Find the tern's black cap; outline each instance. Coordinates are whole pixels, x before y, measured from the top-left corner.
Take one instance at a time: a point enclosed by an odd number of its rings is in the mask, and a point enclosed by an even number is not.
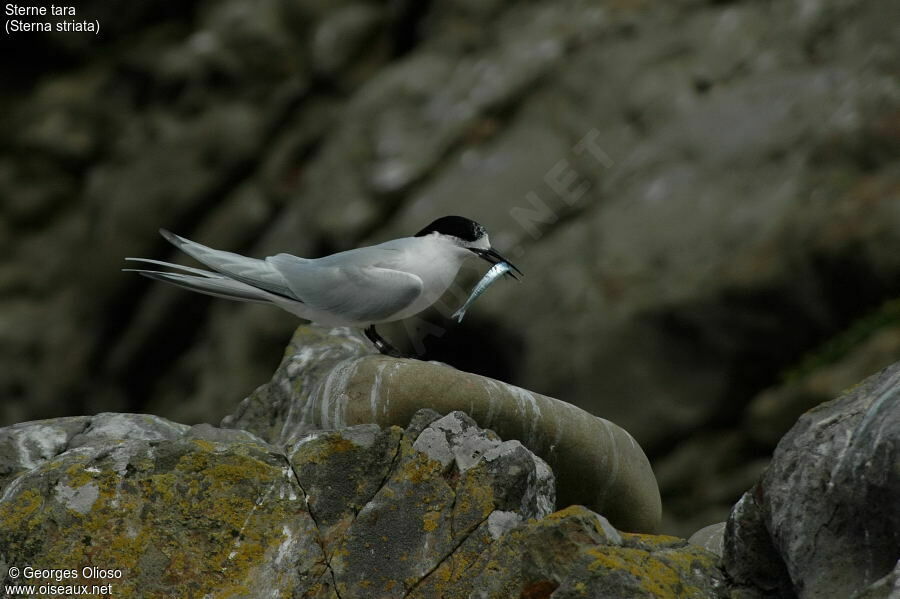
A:
[[[434,221],[415,235],[417,237],[425,236],[435,232],[442,234],[456,237],[465,241],[473,242],[479,239],[485,235],[486,231],[484,227],[478,223],[470,219],[459,216],[445,216]]]

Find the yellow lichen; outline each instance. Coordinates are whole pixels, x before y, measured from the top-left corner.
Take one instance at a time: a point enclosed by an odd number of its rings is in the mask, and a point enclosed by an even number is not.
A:
[[[585,551],[594,559],[587,567],[591,571],[602,569],[621,571],[631,574],[637,584],[649,593],[659,598],[685,596],[700,592],[698,588],[683,584],[681,573],[669,561],[669,556],[665,559],[647,551],[621,547],[593,547]],[[688,562],[688,572],[690,567]]]
[[[646,545],[661,547],[684,544],[682,538],[666,535],[659,535],[636,533],[621,533],[623,538],[626,542],[630,540],[639,542]]]
[[[65,471],[67,476],[67,485],[73,488],[77,488],[89,483],[93,480],[92,474],[85,470],[86,465],[81,462],[76,462],[68,467]]]
[[[204,451],[209,452],[214,452],[216,448],[214,444],[206,440],[202,439],[193,439],[192,442],[198,447]]]
[[[543,520],[560,520],[575,516],[590,515],[592,513],[583,506],[579,505],[571,505],[563,509],[550,514]]]
[[[304,514],[300,503],[278,499],[284,494],[266,492],[283,479],[282,468],[239,453],[211,453],[217,447],[206,442],[192,444],[197,449],[180,457],[171,472],[152,472],[152,461],[136,459],[127,478],[110,469],[87,473],[83,463],[59,462],[68,484],[78,486],[92,480],[100,492],[89,513],[49,525],[47,512],[40,509],[45,501],[38,490],[26,490],[0,505],[0,525],[5,530],[47,526],[54,533],[43,537],[39,561],[53,567],[80,568],[91,563],[121,569],[127,574],[115,589],[121,596],[168,597],[167,589],[189,581],[198,597],[211,592],[228,596],[249,594],[251,590],[244,584],[270,551],[277,551],[284,540],[284,532],[260,526],[254,515],[277,521],[295,521]],[[156,555],[163,570],[147,587],[141,587],[140,564],[149,551]],[[256,511],[264,497],[270,500],[265,510]],[[22,550],[8,547],[8,551]]]
[[[4,530],[14,530],[24,528],[32,528],[39,522],[39,509],[43,506],[44,500],[40,493],[33,488],[20,493],[11,501],[0,503],[0,521]]]
[[[360,449],[360,447],[350,440],[337,433],[332,433],[307,443],[293,456],[292,460],[296,465],[317,464],[322,464],[327,463],[330,458],[337,454],[341,454]]]
[[[432,532],[438,528],[441,518],[441,513],[436,511],[428,512],[423,516],[423,529],[427,532]]]

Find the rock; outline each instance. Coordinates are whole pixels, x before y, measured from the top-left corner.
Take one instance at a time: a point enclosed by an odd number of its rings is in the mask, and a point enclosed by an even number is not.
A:
[[[149,598],[198,596],[391,598],[548,597],[614,596],[622,599],[670,596],[702,599],[725,598],[724,580],[714,555],[673,537],[620,533],[604,518],[579,505],[554,513],[554,477],[546,463],[516,442],[481,429],[464,413],[439,414],[423,409],[405,429],[365,424],[333,430],[308,431],[280,449],[245,431],[201,425],[190,427],[147,415],[111,414],[19,424],[0,430],[0,445],[12,472],[0,481],[0,566],[4,583],[59,584],[51,578],[22,580],[25,565],[76,571],[64,584],[112,584],[114,595]],[[89,577],[82,568],[100,565],[111,573]]]
[[[697,531],[689,537],[688,542],[692,544],[705,549],[721,557],[724,550],[724,535],[726,522],[721,522],[715,524],[709,525]]]
[[[728,597],[725,578],[718,568],[716,556],[683,540],[672,537],[619,533],[603,518],[581,506],[572,506],[542,519],[519,526],[491,542],[489,526],[476,530],[458,549],[408,596],[418,599],[437,597],[454,598],[481,597],[498,599],[511,597],[538,598],[614,597],[618,599],[665,597],[716,599]]]
[[[658,527],[661,509],[656,480],[641,449],[627,432],[606,420],[591,415],[571,405],[494,380],[460,372],[445,365],[373,355],[358,333],[301,326],[272,381],[247,398],[232,417],[226,418],[222,425],[247,429],[274,443],[290,444],[310,431],[371,423],[387,426],[408,422],[419,409],[428,408],[443,412],[461,410],[472,416],[480,426],[493,428],[503,438],[517,439],[548,462],[557,475],[559,499],[563,504],[581,503],[603,514],[619,528],[634,531],[654,531]],[[438,432],[435,439],[423,440],[421,447],[446,458],[453,448],[441,445]]]
[[[5,486],[10,478],[24,471],[30,470],[64,451],[72,437],[84,430],[90,423],[90,417],[71,417],[14,425],[6,428],[0,436],[0,486]]]
[[[427,577],[480,527],[500,533],[529,518],[543,518],[554,509],[554,477],[546,465],[515,441],[500,442],[495,435],[476,429],[473,421],[461,413],[452,413],[431,423],[417,438],[401,436],[395,427],[376,437],[377,425],[364,425],[300,440],[291,459],[298,476],[311,496],[310,508],[323,530],[323,541],[341,597],[404,596],[411,583]],[[333,480],[363,468],[369,477],[382,486],[363,490],[351,477],[349,486]],[[360,460],[358,454],[370,447],[376,448],[377,467]],[[319,459],[322,455],[334,455],[324,469]],[[472,453],[473,446],[486,449],[483,453]],[[354,466],[341,468],[343,460]],[[445,444],[435,443],[439,436]]]
[[[851,597],[890,574],[900,558],[900,362],[869,378],[844,395],[807,412],[779,443],[769,468],[757,485],[734,507],[726,528],[724,564],[732,580],[763,593],[775,593],[783,597],[789,593],[788,580],[800,599],[831,596]]]
[[[320,547],[309,540],[316,539],[315,524],[304,503],[303,496],[285,456],[248,433],[187,427],[148,415],[102,414],[79,421],[79,432],[72,433],[72,419],[27,423],[0,430],[2,444],[23,447],[16,460],[26,468],[5,481],[0,492],[0,545],[7,565],[76,569],[92,566],[121,571],[118,577],[93,578],[80,575],[65,584],[112,584],[117,596],[182,597],[216,592],[234,595],[260,596],[313,585],[326,572]],[[54,437],[54,451],[36,455],[28,441],[51,431],[66,431]],[[29,581],[60,583],[51,579]],[[28,583],[22,576],[14,582]]]
[[[762,512],[752,492],[744,494],[734,507],[727,522],[723,542],[723,565],[736,586],[750,599],[761,597],[791,598],[795,596],[789,574],[783,561],[774,546],[772,538],[766,526]]]

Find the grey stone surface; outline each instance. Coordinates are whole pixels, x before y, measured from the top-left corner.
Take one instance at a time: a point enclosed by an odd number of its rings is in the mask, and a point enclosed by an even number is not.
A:
[[[4,428],[0,434],[0,484],[5,484],[6,480],[20,472],[36,467],[64,451],[72,438],[90,425],[91,419],[87,417],[71,417],[42,421],[23,423]]]
[[[707,526],[697,531],[688,538],[688,542],[703,548],[721,557],[724,550],[724,538],[726,523],[722,522]]]
[[[852,596],[891,572],[900,558],[900,395],[900,362],[860,383],[844,395],[807,412],[779,444],[769,468],[757,486],[738,503],[729,520],[725,544],[725,566],[734,580],[766,591],[784,587],[784,573],[788,574],[795,593],[800,597]]]
[[[782,597],[786,598],[795,596],[790,576],[766,526],[763,513],[756,500],[757,488],[744,494],[734,507],[727,522],[723,543],[723,566],[735,584],[748,598],[759,597]]]

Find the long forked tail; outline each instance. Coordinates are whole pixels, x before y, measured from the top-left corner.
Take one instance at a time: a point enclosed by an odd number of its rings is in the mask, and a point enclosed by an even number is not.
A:
[[[272,303],[273,296],[268,292],[237,280],[232,279],[217,273],[156,260],[128,257],[126,261],[130,261],[154,264],[183,271],[190,274],[167,272],[143,269],[121,269],[126,272],[135,272],[143,276],[175,285],[193,291],[225,299],[248,302]]]
[[[291,300],[297,299],[280,272],[273,267],[268,261],[249,257],[230,252],[214,249],[174,234],[164,229],[160,229],[160,234],[177,248],[186,253],[206,266],[230,279],[279,295]],[[203,273],[207,271],[200,271],[193,274]]]

